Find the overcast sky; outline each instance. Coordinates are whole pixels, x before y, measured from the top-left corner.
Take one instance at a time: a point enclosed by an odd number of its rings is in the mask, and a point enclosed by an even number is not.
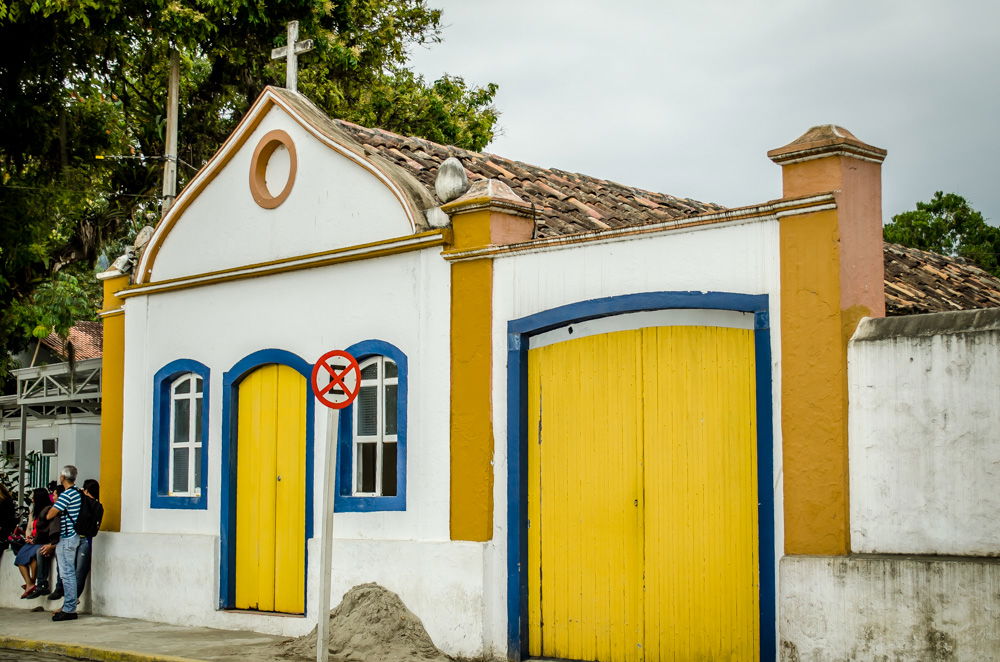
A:
[[[498,83],[499,134],[486,151],[533,164],[580,172],[637,187],[738,207],[780,197],[780,169],[766,158],[766,150],[789,143],[812,125],[834,123],[851,130],[859,139],[889,151],[883,167],[883,203],[885,220],[942,190],[962,194],[994,224],[1000,222],[1000,2],[960,0],[772,0],[757,2],[730,0],[603,0],[428,0],[430,5],[444,9],[444,43],[413,52],[413,68],[433,80],[445,72],[460,75],[475,84]]]

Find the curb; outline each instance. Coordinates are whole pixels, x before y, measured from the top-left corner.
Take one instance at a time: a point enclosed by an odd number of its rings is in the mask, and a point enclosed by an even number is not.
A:
[[[200,662],[199,660],[162,654],[150,654],[131,651],[96,647],[77,644],[36,640],[5,636],[0,636],[0,649],[6,648],[15,650],[52,653],[87,660],[93,660],[103,662]]]

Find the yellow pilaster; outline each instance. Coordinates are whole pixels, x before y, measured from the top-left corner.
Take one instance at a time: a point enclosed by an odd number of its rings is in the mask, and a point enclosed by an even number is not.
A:
[[[103,325],[101,426],[101,462],[100,467],[101,497],[104,508],[104,517],[101,529],[107,531],[119,531],[121,523],[122,451],[124,356],[124,312],[121,299],[116,294],[129,285],[129,275],[107,277],[103,282],[104,301],[100,315]]]
[[[492,417],[491,383],[492,264],[490,258],[452,263],[451,390],[451,539],[483,541],[491,539],[493,500],[493,482],[492,461],[494,449]]]
[[[815,127],[794,142],[767,154],[783,168],[785,198],[835,192],[836,209],[783,217],[780,222],[781,331],[782,383],[781,404],[785,547],[786,554],[842,555],[850,552],[848,427],[847,342],[862,316],[884,316],[884,296],[881,227],[881,194],[880,165],[886,151],[863,143],[841,127],[830,125]]]
[[[491,539],[493,523],[493,457],[494,453],[492,391],[493,262],[490,257],[454,261],[451,266],[451,311],[450,522],[450,535],[453,540],[486,541]],[[476,183],[464,196],[443,206],[452,221],[451,244],[445,254],[528,240],[532,237],[534,222],[528,217],[530,208],[505,185],[495,180],[485,180]]]

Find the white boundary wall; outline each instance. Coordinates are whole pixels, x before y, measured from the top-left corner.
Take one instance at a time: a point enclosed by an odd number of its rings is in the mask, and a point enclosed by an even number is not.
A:
[[[853,552],[867,553],[927,554],[989,556],[1000,555],[1000,410],[1000,309],[863,320],[849,346],[851,526]]]
[[[1000,564],[995,560],[941,561],[928,559],[788,556],[780,562],[780,659],[784,662],[900,661],[927,662],[984,662],[998,659],[1000,640]]]

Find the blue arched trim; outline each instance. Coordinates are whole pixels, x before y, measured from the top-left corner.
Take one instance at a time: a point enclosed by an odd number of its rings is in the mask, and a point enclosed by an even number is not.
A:
[[[353,465],[353,405],[343,408],[339,416],[337,449],[338,453],[334,511],[342,512],[402,511],[406,509],[407,426],[408,362],[406,355],[396,346],[382,340],[366,340],[350,346],[345,350],[360,362],[373,356],[382,355],[395,362],[398,370],[397,413],[397,496],[359,497],[351,495],[353,483],[351,474]]]
[[[208,477],[210,388],[210,369],[205,365],[192,359],[178,359],[167,364],[155,373],[153,380],[153,406],[150,507],[158,509],[207,509],[208,497],[207,483]],[[176,378],[187,373],[193,373],[201,377],[203,385],[201,427],[202,445],[200,495],[195,497],[169,495],[170,480],[169,471],[171,399],[170,387]]]
[[[314,434],[314,398],[311,391],[310,380],[312,365],[294,353],[279,349],[263,349],[250,354],[236,363],[223,376],[223,389],[222,474],[220,526],[220,608],[229,608],[235,604],[235,527],[236,523],[235,494],[238,452],[237,428],[238,424],[238,387],[243,378],[260,366],[272,364],[286,365],[296,370],[305,378],[304,386],[306,398],[306,463],[305,538],[302,549],[307,549],[306,542],[313,534]],[[307,555],[304,568],[309,568]]]
[[[528,340],[531,336],[572,323],[626,313],[668,309],[711,309],[754,313],[757,418],[759,557],[760,660],[776,659],[776,631],[774,555],[774,532],[772,386],[768,296],[735,293],[678,291],[640,293],[589,300],[565,305],[508,322],[508,389],[507,393],[508,463],[508,658],[514,661],[527,656],[527,505],[527,360]]]

